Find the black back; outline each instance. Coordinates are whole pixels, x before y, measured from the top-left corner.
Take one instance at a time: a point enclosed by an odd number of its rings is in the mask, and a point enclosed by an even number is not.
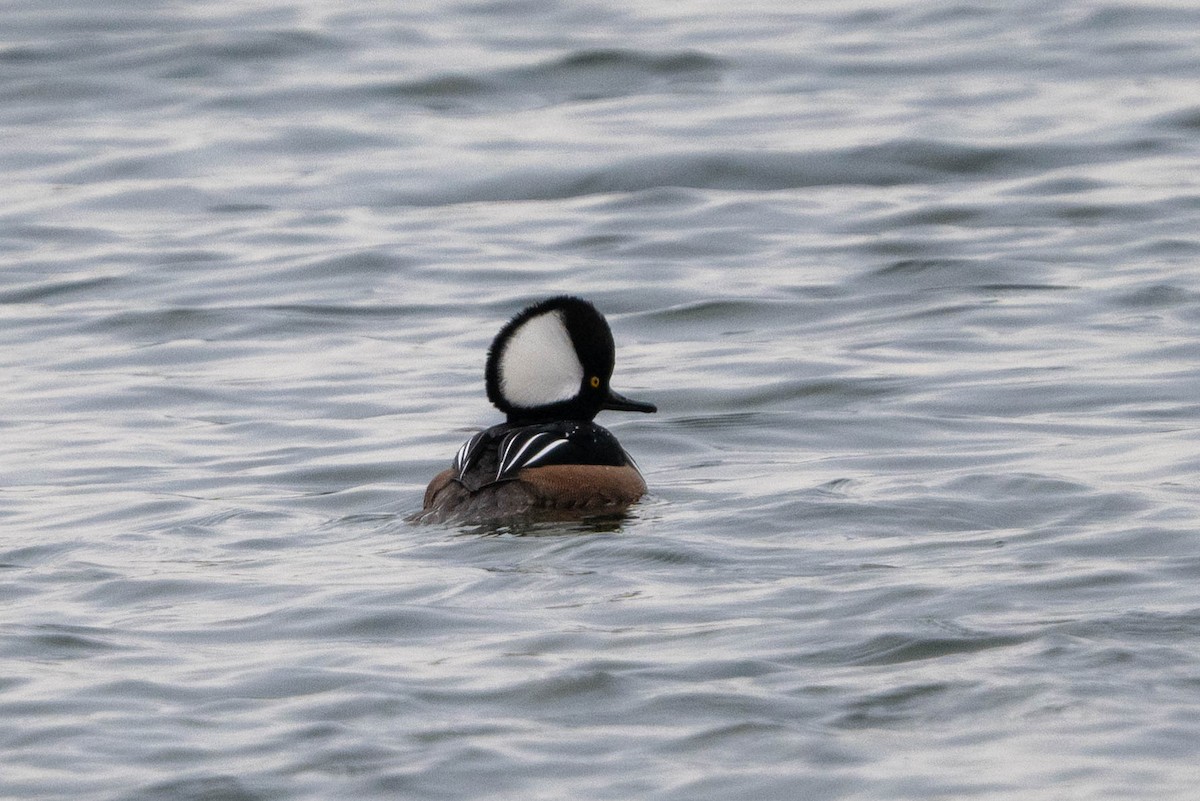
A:
[[[553,465],[606,465],[615,466],[636,465],[610,431],[590,421],[561,420],[553,422],[523,425],[506,422],[477,433],[460,448],[452,463],[456,479],[470,490],[475,491],[488,484],[515,479],[520,469]]]

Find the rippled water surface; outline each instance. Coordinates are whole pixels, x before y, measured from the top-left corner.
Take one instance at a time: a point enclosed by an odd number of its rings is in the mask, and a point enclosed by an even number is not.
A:
[[[185,3],[12,0],[0,7],[0,469],[0,796],[16,799],[1193,799],[1200,776],[1200,93],[1200,9],[1174,2],[838,3],[313,2]],[[470,433],[499,419],[482,394],[483,353],[499,325],[527,302],[564,290],[590,298],[609,315],[618,345],[617,389],[658,403],[660,414],[601,416],[642,465],[652,494],[619,523],[482,529],[406,523],[426,484]]]

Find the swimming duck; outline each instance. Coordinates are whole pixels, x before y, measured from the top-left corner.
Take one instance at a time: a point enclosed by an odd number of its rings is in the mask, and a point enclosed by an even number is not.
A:
[[[614,341],[606,319],[591,303],[572,296],[557,296],[527,307],[501,328],[489,349],[485,373],[487,397],[506,417],[506,421],[478,433],[460,447],[449,468],[435,476],[425,492],[422,519],[479,522],[512,519],[565,519],[620,513],[643,495],[647,487],[636,465],[611,432],[592,421],[601,410],[657,412],[655,405],[627,398],[613,391],[609,384],[615,361]]]

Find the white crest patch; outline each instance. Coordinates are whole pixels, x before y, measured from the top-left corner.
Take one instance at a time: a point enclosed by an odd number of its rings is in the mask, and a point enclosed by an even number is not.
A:
[[[571,340],[560,311],[555,310],[531,318],[520,325],[506,343],[498,361],[498,374],[501,394],[510,403],[518,407],[532,408],[571,399],[579,392],[584,372]]]

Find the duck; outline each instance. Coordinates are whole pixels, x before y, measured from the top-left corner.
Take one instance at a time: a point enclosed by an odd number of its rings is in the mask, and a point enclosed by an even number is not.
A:
[[[607,321],[591,302],[569,295],[559,295],[525,307],[501,328],[488,350],[485,372],[486,397],[505,417],[505,421],[472,435],[457,451],[450,466],[436,475],[425,490],[421,521],[481,523],[504,521],[564,520],[621,515],[648,490],[637,464],[609,430],[593,422],[601,410],[656,413],[656,405],[623,396],[609,386],[615,363],[615,343]]]

